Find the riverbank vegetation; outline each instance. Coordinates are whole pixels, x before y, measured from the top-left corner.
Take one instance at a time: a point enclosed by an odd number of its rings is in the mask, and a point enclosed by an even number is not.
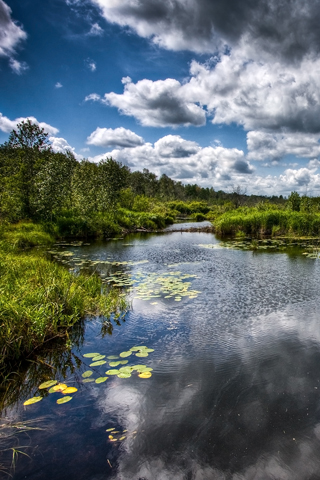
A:
[[[196,221],[209,220],[218,234],[257,237],[262,235],[281,236],[320,236],[320,198],[300,197],[298,193],[292,192],[288,199],[278,196],[271,197],[248,195],[238,186],[228,193],[194,185],[184,185],[164,174],[159,178],[147,169],[133,172],[126,166],[110,158],[94,163],[87,160],[77,161],[72,152],[54,153],[47,135],[40,127],[28,121],[19,124],[11,133],[7,142],[0,146],[0,319],[1,325],[0,348],[0,367],[8,360],[29,354],[49,339],[64,334],[84,315],[109,315],[126,307],[123,298],[112,289],[106,290],[98,276],[72,275],[63,267],[46,258],[44,247],[48,247],[58,239],[95,237],[108,238],[122,235],[128,232],[161,230],[179,218],[190,218]]]

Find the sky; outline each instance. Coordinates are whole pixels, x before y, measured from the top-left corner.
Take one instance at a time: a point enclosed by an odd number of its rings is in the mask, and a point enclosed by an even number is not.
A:
[[[292,191],[313,196],[320,194],[320,2],[315,0],[160,0],[25,0],[0,0],[0,143],[5,142],[18,123],[28,118],[37,123],[48,132],[54,151],[72,150],[78,160],[85,158],[95,162],[110,156],[135,170],[146,168],[160,176],[165,173],[175,180],[230,192],[239,187],[248,194],[287,196]]]

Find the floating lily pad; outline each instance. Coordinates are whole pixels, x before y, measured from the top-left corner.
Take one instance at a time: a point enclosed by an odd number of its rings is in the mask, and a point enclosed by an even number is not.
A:
[[[42,400],[44,398],[40,396],[36,396],[38,397],[34,397],[27,400],[22,404],[25,405],[30,405],[38,402]]]
[[[111,361],[113,362],[109,362],[109,365],[112,367],[116,367],[122,363],[121,361]]]
[[[109,370],[105,372],[107,375],[117,375],[121,372],[119,370],[113,369],[111,370]]]
[[[154,352],[154,349],[147,348],[142,351],[144,353],[145,352],[149,353]]]
[[[94,382],[94,379],[90,378],[87,378],[83,380],[83,383],[87,383]]]
[[[100,377],[96,379],[95,382],[95,383],[99,384],[104,382],[109,378],[107,377]]]
[[[106,430],[106,432],[110,432],[116,429],[115,428],[115,427],[111,428],[110,428]]]
[[[42,389],[43,389],[51,387],[54,385],[55,385],[59,382],[56,380],[50,380],[48,381],[47,381],[43,383],[37,388]]]
[[[123,372],[122,372],[117,375],[119,379],[120,378],[129,378],[131,377],[131,373]]]
[[[120,364],[124,365],[128,363],[128,360],[121,360],[123,361],[119,361],[119,365]]]
[[[127,436],[123,436],[118,439],[121,441],[123,441],[126,437]]]
[[[94,362],[91,364],[90,365],[91,367],[95,366],[99,366],[107,363],[107,362],[103,360],[99,360],[101,361]]]
[[[152,374],[150,371],[146,371],[138,375],[141,378],[149,378],[153,375]]]
[[[110,356],[106,357],[110,360],[114,360],[119,358],[119,356],[111,355],[113,356]]]
[[[59,404],[63,404],[69,402],[71,400],[72,400],[73,397],[69,396],[68,396],[58,399],[56,403]]]
[[[92,371],[88,370],[89,371],[85,371],[82,375],[83,378],[86,378],[90,377],[93,373]]]
[[[66,389],[67,387],[67,385],[65,384],[59,383],[61,384],[56,385],[52,387],[52,390],[56,392],[58,391],[62,391]]]
[[[153,369],[149,367],[143,367],[145,368],[138,369],[139,374],[140,373],[149,372],[153,371]]]
[[[66,394],[73,393],[79,390],[75,387],[69,387],[67,388],[61,392],[65,395]]]
[[[133,367],[122,367],[118,370],[122,373],[128,373],[132,374],[130,373],[134,370]]]
[[[120,352],[120,357],[125,358],[131,355],[132,355],[132,351],[126,351],[121,353]]]
[[[143,351],[135,354],[137,355],[135,356],[140,357],[148,357],[148,353]]]
[[[82,357],[91,358],[95,357],[101,354],[98,353],[87,353],[82,355],[84,356]]]
[[[97,361],[101,360],[105,358],[105,355],[99,355],[97,356],[92,358],[92,361],[96,362]]]
[[[144,365],[136,365],[131,368],[134,370],[138,370],[146,368],[148,368]]]

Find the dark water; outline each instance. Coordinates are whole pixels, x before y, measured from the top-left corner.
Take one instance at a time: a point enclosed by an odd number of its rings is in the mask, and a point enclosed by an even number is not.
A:
[[[56,405],[57,394],[49,395],[37,404],[22,407],[23,400],[39,393],[36,387],[5,411],[9,418],[26,421],[43,417],[43,430],[36,430],[17,436],[21,451],[26,452],[29,457],[19,454],[13,479],[144,480],[205,480],[320,479],[320,328],[319,307],[320,295],[320,262],[302,256],[297,252],[275,253],[203,248],[198,245],[218,242],[213,235],[202,233],[172,233],[164,235],[137,235],[121,240],[74,249],[78,256],[86,255],[93,260],[149,261],[143,264],[117,267],[129,271],[133,276],[138,272],[161,275],[170,271],[198,275],[191,280],[190,288],[201,292],[195,299],[184,297],[178,303],[173,299],[156,298],[148,301],[133,299],[131,309],[124,319],[114,324],[111,336],[98,319],[87,322],[77,337],[78,346],[64,357],[64,368],[58,367],[56,378],[78,388],[71,401],[63,405]],[[155,369],[150,379],[109,377],[105,384],[82,383],[81,373],[87,369],[90,361],[81,355],[87,352],[115,355],[136,345],[146,345],[155,350],[146,358],[134,359]],[[107,429],[114,427],[119,431],[127,430],[125,440],[113,443],[109,441]],[[94,367],[95,377],[102,376],[109,366]],[[36,386],[44,379],[40,377],[34,381]],[[28,373],[23,377],[28,384]]]

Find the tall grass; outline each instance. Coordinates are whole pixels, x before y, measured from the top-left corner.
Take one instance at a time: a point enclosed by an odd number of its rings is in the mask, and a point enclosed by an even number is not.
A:
[[[63,267],[49,260],[38,250],[21,250],[21,243],[25,245],[27,237],[29,244],[46,243],[49,237],[37,226],[30,226],[25,233],[20,224],[16,228],[2,229],[0,247],[0,368],[9,360],[15,360],[30,353],[51,338],[64,335],[77,321],[87,315],[99,315],[108,316],[113,312],[117,313],[126,308],[126,302],[119,294],[117,290],[108,290],[103,286],[100,278],[94,275],[88,276],[80,275],[76,276],[70,273]]]
[[[214,223],[215,230],[218,234],[225,235],[235,234],[240,231],[250,235],[288,235],[311,236],[315,236],[320,234],[320,215],[316,213],[309,214],[301,212],[286,210],[274,210],[276,209],[262,211],[256,208],[249,208],[246,207],[226,212],[216,219]]]

